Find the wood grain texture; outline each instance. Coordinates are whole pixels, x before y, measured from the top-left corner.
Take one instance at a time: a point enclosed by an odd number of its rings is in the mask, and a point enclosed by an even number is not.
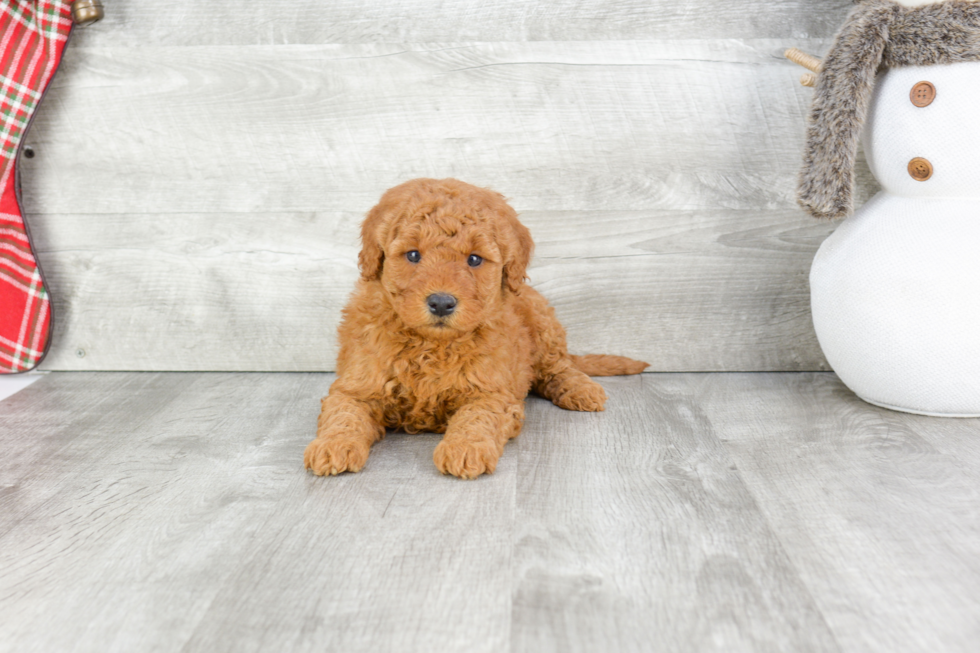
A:
[[[30,133],[36,157],[24,161],[25,202],[56,305],[55,345],[46,369],[239,370],[331,370],[335,359],[334,327],[353,280],[358,220],[387,187],[415,176],[456,176],[506,193],[540,243],[531,278],[556,305],[577,351],[614,351],[651,361],[655,370],[826,370],[810,324],[806,277],[812,255],[833,226],[808,221],[792,200],[810,90],[798,88],[794,66],[780,57],[784,40],[611,41],[392,45],[77,47]],[[865,167],[858,192],[864,198],[876,189]],[[825,39],[794,43],[818,52]]]
[[[714,375],[703,378],[699,394],[708,420],[720,426],[718,432],[737,467],[835,635],[848,651],[972,651],[980,637],[980,494],[978,486],[980,420],[930,418],[889,411],[866,404],[846,389],[834,375]]]
[[[551,2],[528,2],[524,0],[459,0],[436,2],[429,0],[337,0],[327,3],[310,0],[270,0],[245,6],[228,2],[184,3],[167,5],[165,10],[149,0],[130,0],[106,6],[106,19],[93,29],[79,30],[74,37],[82,44],[106,42],[107,34],[118,45],[265,45],[383,42],[436,42],[451,39],[462,41],[538,41],[561,40],[797,37],[829,37],[836,31],[850,7],[850,0],[773,0],[746,2],[719,2],[715,0],[622,0],[614,3],[597,0],[555,0]]]
[[[284,435],[271,428],[282,417],[260,399],[275,402],[284,398],[277,390],[289,382],[252,376],[239,379],[138,374],[122,376],[85,374],[42,381],[4,403],[3,438],[6,449],[22,450],[31,464],[21,465],[13,477],[4,473],[4,487],[13,488],[27,515],[3,531],[1,595],[5,608],[3,650],[90,650],[115,651],[178,648],[224,579],[237,568],[241,553],[269,506],[262,493],[280,471],[264,463]]]
[[[104,229],[92,230],[89,215],[60,216],[58,230],[46,234],[39,248],[56,302],[55,339],[59,344],[45,364],[49,368],[216,370],[331,370],[336,352],[336,328],[341,310],[357,278],[358,214],[296,214],[266,215],[278,230],[272,235],[254,221],[242,224],[239,215],[191,214],[167,216],[167,226],[114,215],[102,217]],[[808,267],[814,249],[832,227],[825,223],[799,221],[796,211],[612,212],[527,212],[523,217],[537,236],[537,254],[529,273],[533,284],[551,300],[568,332],[571,351],[616,353],[646,360],[657,370],[726,369],[805,369],[823,365],[809,318]],[[599,235],[586,241],[579,234],[592,229]]]
[[[326,650],[500,650],[506,643],[510,612],[510,548],[516,465],[503,463],[495,476],[467,484],[440,475],[431,460],[437,436],[393,436],[378,446],[365,474],[322,479],[307,475],[302,466],[302,450],[314,433],[319,398],[333,379],[322,375],[224,375],[70,374],[46,380],[0,404],[0,439],[15,458],[3,460],[0,530],[0,606],[0,650],[159,651]]]
[[[36,156],[25,162],[25,200],[40,213],[242,213],[327,210],[365,212],[386,188],[413,176],[458,176],[502,190],[522,210],[765,209],[794,207],[795,181],[810,90],[798,88],[796,67],[781,57],[779,40],[724,41],[626,41],[326,46],[86,48],[67,60],[47,103],[58,108],[38,116],[31,140]],[[825,41],[806,42],[822,49]]]
[[[611,398],[604,414],[580,414],[556,410],[541,401],[533,401],[521,443],[517,495],[513,651],[837,651],[837,644],[813,601],[717,437],[719,425],[708,420],[694,394],[662,375],[602,380]]]
[[[972,651],[978,638],[980,526],[978,420],[946,420],[893,413],[862,403],[829,374],[657,374],[602,380],[611,400],[601,414],[567,413],[536,397],[529,400],[524,433],[506,447],[496,474],[469,483],[438,475],[430,456],[439,436],[391,434],[377,445],[361,474],[319,479],[302,470],[302,452],[315,427],[318,402],[333,376],[317,374],[54,373],[0,403],[0,628],[0,651],[323,651],[741,651]]]

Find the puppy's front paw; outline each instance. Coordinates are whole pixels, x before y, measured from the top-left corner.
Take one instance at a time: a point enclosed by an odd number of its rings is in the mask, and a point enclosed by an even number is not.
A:
[[[352,438],[334,437],[332,438],[318,438],[312,441],[307,447],[304,454],[305,467],[317,475],[335,475],[346,471],[357,472],[361,470],[366,462],[370,451],[370,444]]]
[[[604,406],[607,396],[602,386],[588,378],[580,381],[576,380],[574,385],[567,389],[563,388],[563,392],[553,402],[560,407],[569,410],[592,412],[599,412],[604,410]]]
[[[465,479],[473,479],[485,473],[493,473],[495,469],[501,453],[495,442],[490,439],[482,440],[448,440],[444,439],[436,447],[433,456],[436,467],[444,474],[450,474]]]

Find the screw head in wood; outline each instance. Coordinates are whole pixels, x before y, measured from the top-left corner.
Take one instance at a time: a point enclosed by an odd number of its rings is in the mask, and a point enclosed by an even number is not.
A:
[[[104,11],[103,6],[100,0],[75,0],[71,8],[73,20],[77,26],[84,27],[101,20],[104,16]]]

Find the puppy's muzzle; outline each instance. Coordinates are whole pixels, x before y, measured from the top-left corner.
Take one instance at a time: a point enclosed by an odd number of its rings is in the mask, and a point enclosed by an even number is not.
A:
[[[435,293],[427,297],[426,302],[430,313],[439,317],[444,317],[450,315],[454,311],[457,304],[457,298],[451,295],[442,293]]]

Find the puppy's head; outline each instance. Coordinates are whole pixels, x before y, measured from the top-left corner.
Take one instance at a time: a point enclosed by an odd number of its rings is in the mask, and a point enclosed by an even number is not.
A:
[[[494,317],[506,293],[517,292],[524,282],[533,247],[530,232],[517,220],[517,215],[500,194],[455,180],[416,179],[390,189],[368,214],[362,226],[362,246],[359,263],[363,280],[380,282],[401,320],[423,336],[437,339],[450,338],[475,329]]]

